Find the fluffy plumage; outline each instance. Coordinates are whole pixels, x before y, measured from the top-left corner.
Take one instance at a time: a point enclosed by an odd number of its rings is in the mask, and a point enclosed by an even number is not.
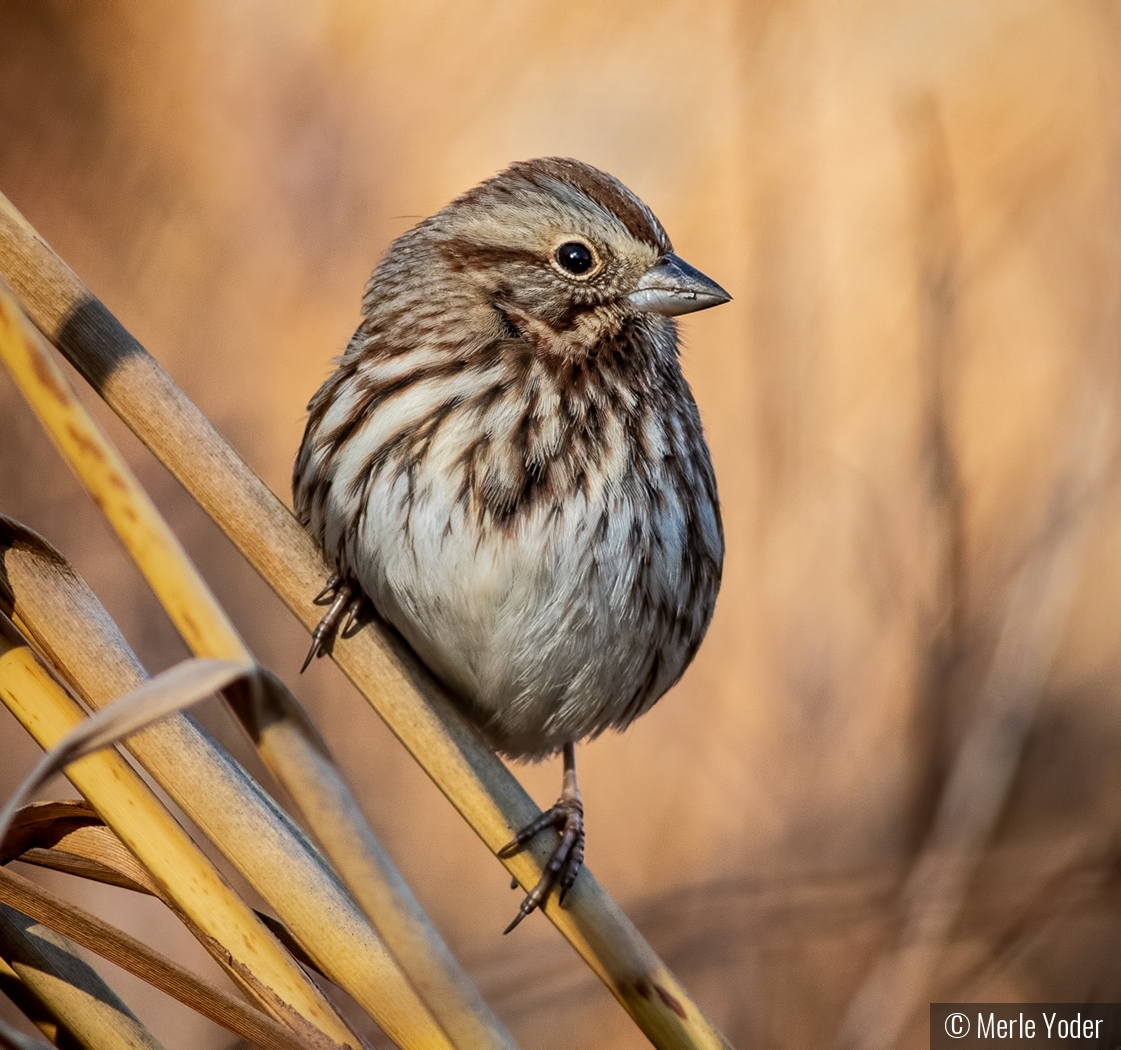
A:
[[[293,480],[296,512],[344,578],[352,579],[456,696],[496,748],[511,756],[539,758],[610,727],[623,728],[653,704],[679,677],[693,657],[710,622],[720,580],[723,543],[716,484],[696,405],[680,369],[675,322],[647,305],[650,298],[685,294],[679,288],[638,294],[645,276],[676,259],[665,231],[647,207],[613,177],[577,161],[552,158],[518,163],[465,194],[394,242],[368,282],[360,325],[333,374],[314,397]],[[574,243],[592,254],[586,273],[568,272],[557,249]]]

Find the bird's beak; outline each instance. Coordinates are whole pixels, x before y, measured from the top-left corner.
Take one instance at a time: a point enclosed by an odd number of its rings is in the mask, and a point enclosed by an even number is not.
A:
[[[732,297],[716,283],[673,253],[668,253],[644,274],[633,291],[627,297],[634,310],[672,316],[702,310],[728,302]]]

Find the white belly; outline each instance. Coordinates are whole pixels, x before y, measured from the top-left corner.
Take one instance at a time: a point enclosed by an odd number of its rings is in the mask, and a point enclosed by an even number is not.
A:
[[[509,531],[491,523],[484,527],[455,500],[455,490],[445,475],[423,473],[410,494],[405,476],[381,475],[368,490],[363,523],[346,550],[346,562],[381,614],[402,633],[433,672],[470,703],[497,747],[509,754],[536,757],[556,752],[564,742],[594,734],[643,710],[679,676],[691,654],[681,646],[679,624],[667,623],[666,609],[681,609],[686,597],[683,564],[684,523],[679,504],[671,496],[652,517],[649,506],[640,516],[624,494],[571,498],[561,511],[546,503],[528,513]],[[644,536],[636,543],[636,519]]]

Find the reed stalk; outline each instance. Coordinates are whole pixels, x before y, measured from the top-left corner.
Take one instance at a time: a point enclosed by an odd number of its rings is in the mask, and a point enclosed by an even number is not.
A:
[[[307,1044],[294,1033],[238,999],[214,987],[120,930],[4,868],[0,868],[0,910],[15,908],[23,923],[37,922],[67,943],[72,942],[107,959],[262,1050],[305,1050]]]
[[[197,500],[306,627],[313,629],[323,611],[312,602],[330,574],[316,547],[279,499],[259,480],[160,366],[89,291],[8,201],[0,196],[0,275],[9,283],[30,317],[131,429]],[[399,639],[375,623],[333,646],[333,658],[488,847],[496,854],[518,829],[540,813],[536,805],[461,714],[448,695]],[[562,908],[552,896],[543,910],[657,1047],[726,1047],[727,1042],[585,866]],[[538,880],[555,842],[543,835],[523,852],[502,862],[524,888]]]

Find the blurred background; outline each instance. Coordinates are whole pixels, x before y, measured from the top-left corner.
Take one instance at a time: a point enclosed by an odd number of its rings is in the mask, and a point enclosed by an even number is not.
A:
[[[589,864],[736,1047],[925,1046],[929,1000],[1108,1001],[1121,995],[1121,492],[1117,470],[1121,404],[1121,7],[1107,0],[612,0],[368,3],[357,0],[196,0],[190,5],[7,0],[0,4],[0,187],[286,501],[306,403],[355,328],[364,280],[391,239],[512,159],[572,155],[614,173],[654,208],[682,256],[732,291],[733,304],[684,319],[684,363],[707,428],[720,486],[728,550],[723,589],[710,635],[684,681],[632,729],[581,748]],[[257,655],[305,701],[361,796],[370,821],[489,1000],[524,1047],[642,1047],[646,1040],[548,923],[537,917],[502,939],[518,901],[499,866],[328,660],[297,677],[308,637],[208,520],[119,423],[90,399]],[[38,530],[77,564],[152,672],[186,656],[169,623],[2,373],[0,377],[0,510]],[[210,959],[157,903],[19,867],[211,977]],[[105,965],[110,981],[172,1049],[231,1047],[226,1034]],[[10,792],[37,751],[6,711],[0,714],[0,792]],[[559,766],[514,768],[541,805],[556,797]],[[201,716],[242,757],[248,750],[212,708]]]

